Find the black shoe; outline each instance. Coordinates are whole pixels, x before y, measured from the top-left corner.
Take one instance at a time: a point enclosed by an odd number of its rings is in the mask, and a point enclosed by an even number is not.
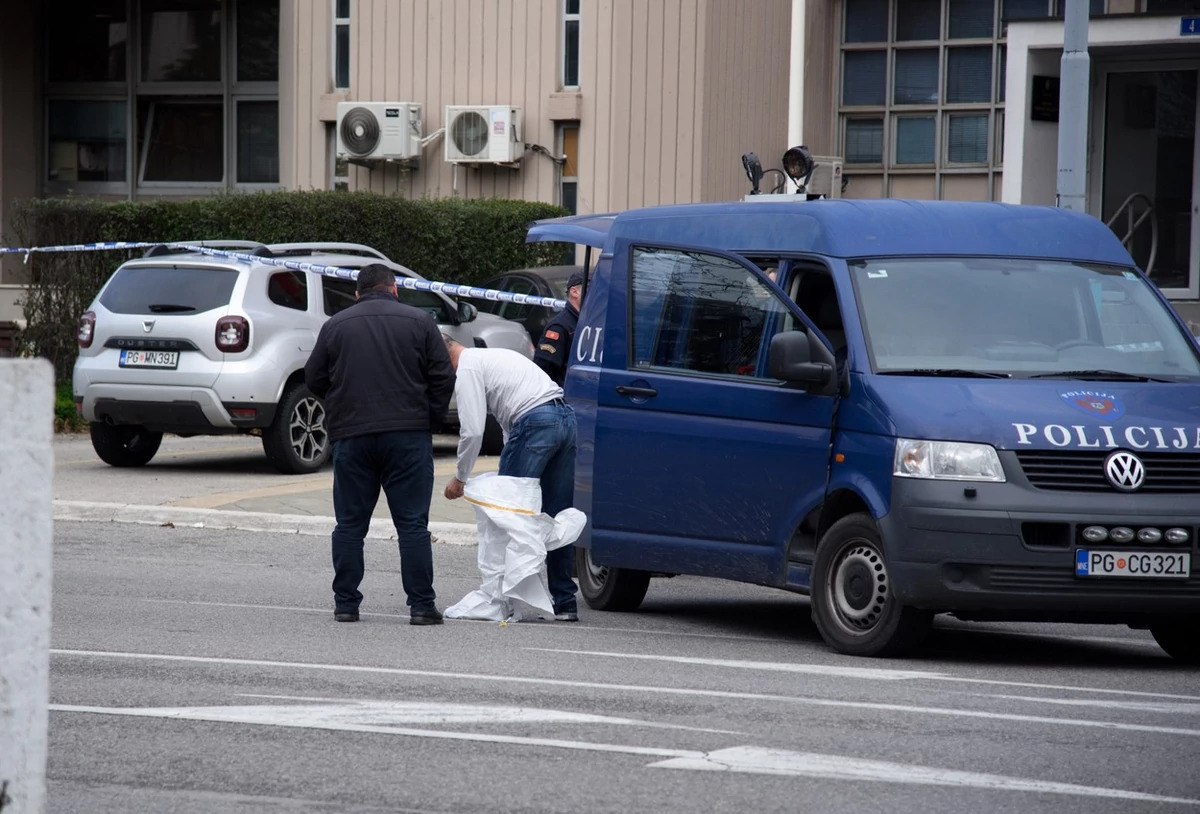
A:
[[[336,622],[359,622],[359,611],[335,611],[334,616]]]
[[[556,621],[569,622],[579,622],[578,612],[574,611],[566,611],[564,612],[559,612],[555,613],[554,617]]]
[[[427,610],[419,610],[410,611],[410,625],[438,625],[443,624],[443,616],[435,607]]]

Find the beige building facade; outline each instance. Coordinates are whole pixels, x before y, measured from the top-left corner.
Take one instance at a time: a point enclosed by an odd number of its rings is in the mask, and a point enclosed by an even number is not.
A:
[[[507,197],[560,203],[576,212],[603,212],[664,203],[737,199],[749,191],[740,156],[755,151],[769,170],[793,143],[844,161],[841,195],[1054,203],[1058,63],[1061,58],[1063,0],[46,0],[4,6],[0,28],[0,224],[16,199],[67,194],[131,200],[261,189],[353,189],[415,197]],[[1088,206],[1093,215],[1126,223],[1131,210],[1151,208],[1128,243],[1135,257],[1200,330],[1200,148],[1196,135],[1200,37],[1187,30],[1198,0],[1090,0],[1092,73]],[[421,113],[403,158],[359,157],[339,148],[339,112],[358,106]],[[504,134],[514,148],[502,162],[447,160],[447,142],[464,136],[446,116],[450,106],[490,111],[516,111]],[[10,318],[26,268],[9,259],[0,278],[0,320]],[[767,172],[764,191],[780,176]]]
[[[445,107],[471,105],[519,108],[521,115],[520,142],[529,145],[518,161],[503,165],[451,163],[445,159],[444,135],[429,142],[412,168],[374,162],[347,168],[349,187],[409,196],[507,197],[562,202],[561,178],[576,178],[578,211],[610,211],[669,202],[721,199],[742,193],[740,155],[750,149],[777,156],[786,148],[790,0],[658,0],[497,0],[354,0],[349,19],[349,81],[346,89],[330,87],[330,67],[339,58],[328,3],[284,0],[281,27],[281,109],[282,128],[296,132],[284,145],[282,185],[292,188],[324,188],[341,173],[332,164],[338,101],[414,102],[421,105],[426,136],[446,128]],[[559,165],[550,157],[568,155],[569,165]]]

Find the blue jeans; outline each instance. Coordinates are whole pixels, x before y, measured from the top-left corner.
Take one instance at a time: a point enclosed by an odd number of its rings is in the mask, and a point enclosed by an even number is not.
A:
[[[543,502],[542,511],[552,516],[573,504],[574,473],[576,454],[576,419],[573,409],[559,401],[531,409],[515,421],[500,456],[498,475],[536,478],[540,480]],[[548,585],[556,613],[577,612],[576,586],[571,576],[574,546],[568,545],[547,553],[547,569]]]
[[[333,445],[334,477],[333,496],[336,525],[332,534],[333,586],[336,611],[357,611],[363,597],[358,589],[364,574],[364,540],[382,486],[398,536],[402,584],[411,610],[420,611],[434,609],[433,567],[428,518],[434,480],[432,437],[428,430],[378,433],[339,439]]]

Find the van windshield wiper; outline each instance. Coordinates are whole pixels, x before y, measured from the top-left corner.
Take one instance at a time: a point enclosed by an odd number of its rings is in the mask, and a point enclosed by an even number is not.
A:
[[[1062,371],[1034,374],[1028,377],[1032,379],[1047,378],[1059,378],[1089,380],[1105,380],[1139,382],[1153,382],[1174,383],[1175,380],[1130,373],[1107,369],[1092,369],[1088,370],[1078,370]]]
[[[192,311],[197,310],[193,306],[178,304],[149,304],[147,309],[154,313],[174,313]]]
[[[926,369],[888,370],[880,371],[880,375],[894,375],[967,378],[1012,378],[1010,373],[964,369],[942,368],[930,368]]]

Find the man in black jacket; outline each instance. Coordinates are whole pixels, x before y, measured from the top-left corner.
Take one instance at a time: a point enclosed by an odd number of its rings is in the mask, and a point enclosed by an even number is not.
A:
[[[356,303],[330,318],[323,326],[305,368],[306,387],[325,401],[328,431],[333,444],[334,478],[333,495],[336,524],[332,537],[336,621],[357,622],[362,595],[358,589],[364,574],[363,542],[382,486],[397,531],[401,561],[401,576],[413,625],[442,624],[442,616],[434,604],[432,549],[428,521],[434,478],[431,428],[445,418],[456,380],[438,325],[428,313],[398,302],[395,271],[379,263],[362,267],[357,278]]]

